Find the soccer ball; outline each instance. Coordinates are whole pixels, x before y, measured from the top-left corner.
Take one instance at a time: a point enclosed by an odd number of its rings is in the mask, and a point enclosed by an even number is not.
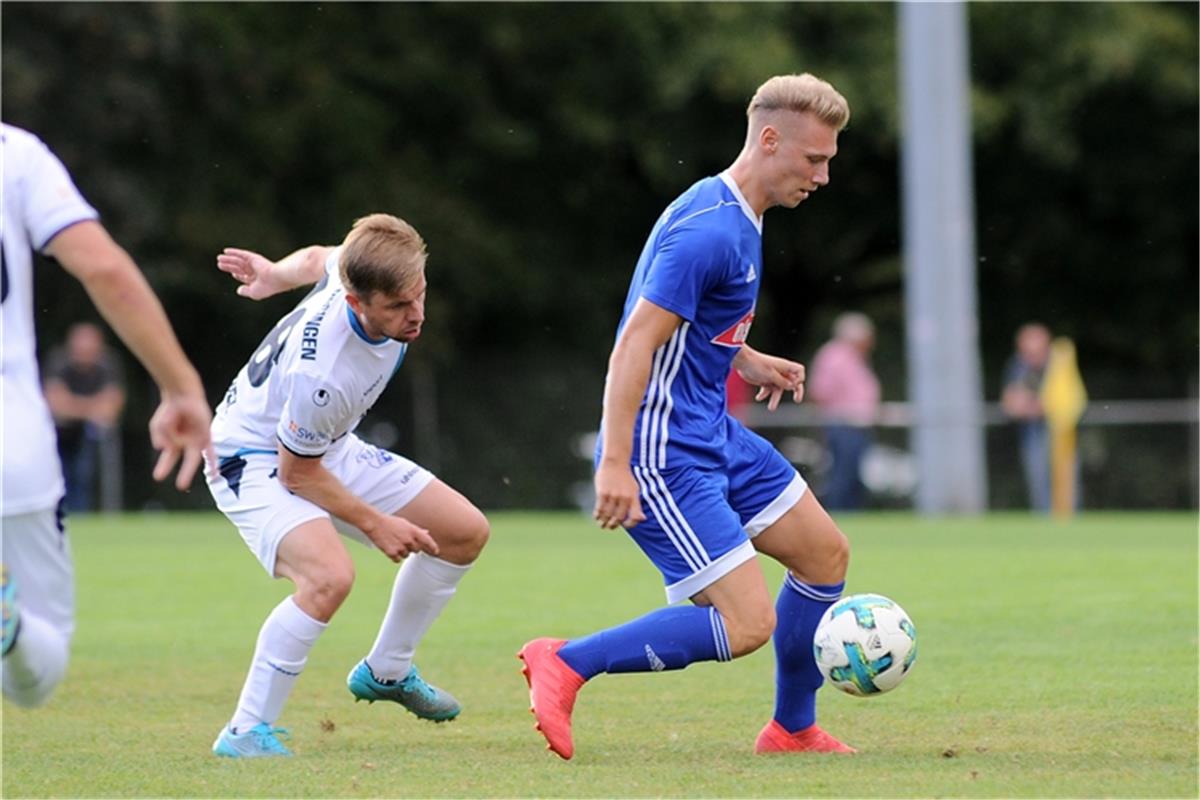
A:
[[[868,696],[890,691],[902,682],[916,659],[916,631],[910,619],[901,607],[887,597],[875,594],[859,594],[845,597],[833,604],[820,619],[814,637],[814,654],[818,668],[826,680],[840,690],[856,696]]]

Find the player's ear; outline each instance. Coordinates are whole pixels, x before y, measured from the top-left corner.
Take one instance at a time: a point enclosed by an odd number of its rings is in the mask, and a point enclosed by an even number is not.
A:
[[[779,130],[773,125],[768,124],[763,126],[759,134],[758,140],[760,146],[767,154],[772,155],[775,153],[778,147],[780,137]]]
[[[357,314],[362,312],[362,301],[354,292],[347,291],[346,296],[346,300],[352,311]]]

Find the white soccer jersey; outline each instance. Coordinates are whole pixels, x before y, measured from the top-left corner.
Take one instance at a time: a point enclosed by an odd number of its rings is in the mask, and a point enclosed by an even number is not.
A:
[[[42,251],[59,232],[76,223],[98,218],[97,212],[82,197],[59,159],[32,133],[3,123],[0,127],[3,179],[0,280],[0,381],[4,420],[0,438],[3,515],[8,516],[54,507],[64,492],[53,419],[42,393],[36,354],[34,307],[33,248]]]
[[[234,380],[218,409],[213,424],[214,444],[220,457],[259,452],[276,452],[280,444],[299,456],[318,457],[335,450],[374,404],[403,359],[408,345],[392,339],[371,340],[348,305],[337,267],[340,248],[333,249],[326,262],[326,276],[295,309],[279,321]]]

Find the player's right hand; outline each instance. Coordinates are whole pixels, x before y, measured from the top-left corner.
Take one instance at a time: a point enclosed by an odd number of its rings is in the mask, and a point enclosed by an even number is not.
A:
[[[217,462],[210,431],[212,412],[202,395],[164,393],[162,401],[149,422],[149,430],[152,447],[161,452],[152,473],[156,481],[163,481],[174,468],[176,463],[181,462],[175,485],[180,491],[186,491],[191,485],[194,475],[204,456],[214,470]]]
[[[386,516],[381,524],[371,533],[370,538],[383,553],[394,562],[399,562],[408,556],[418,552],[424,552],[435,557],[439,552],[439,547],[428,531],[399,516]]]
[[[647,519],[640,505],[638,485],[628,465],[612,464],[602,461],[596,473],[594,481],[596,498],[593,517],[603,529],[613,529],[619,526],[630,528]]]
[[[220,270],[228,273],[242,284],[236,290],[238,295],[249,299],[260,300],[278,293],[280,289],[275,286],[271,278],[274,262],[256,252],[230,247],[217,256],[217,265]]]

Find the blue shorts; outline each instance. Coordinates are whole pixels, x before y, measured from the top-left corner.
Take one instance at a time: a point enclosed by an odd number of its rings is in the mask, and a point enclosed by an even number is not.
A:
[[[662,470],[633,465],[633,471],[641,489],[640,500],[647,519],[627,532],[663,574],[669,604],[691,597],[756,555],[750,539],[772,525],[800,500],[808,486],[792,465],[765,439],[729,417],[724,464],[716,468],[685,465]]]

